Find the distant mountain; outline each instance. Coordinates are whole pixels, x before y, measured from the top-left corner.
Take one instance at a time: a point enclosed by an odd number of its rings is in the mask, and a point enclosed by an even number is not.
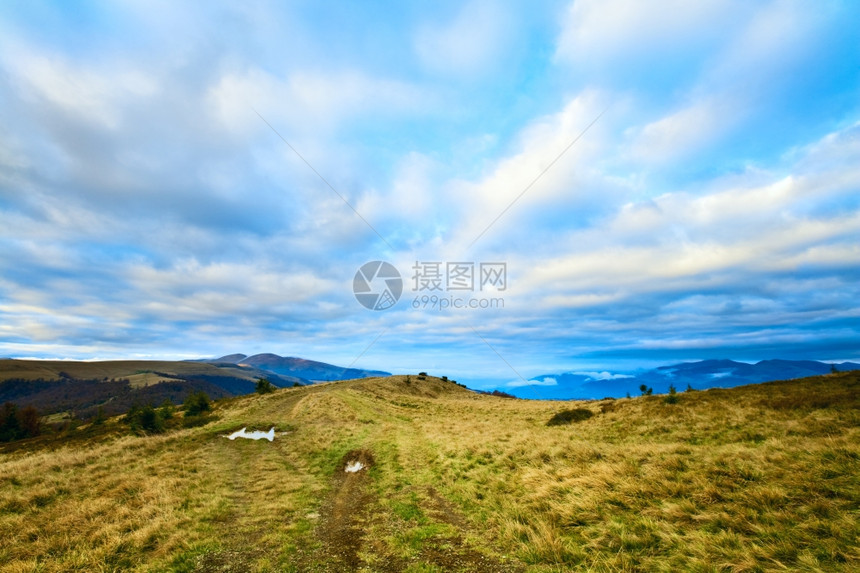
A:
[[[546,374],[532,378],[529,385],[519,384],[498,389],[522,398],[563,400],[570,399],[599,399],[605,397],[619,398],[629,394],[635,396],[640,394],[640,386],[643,384],[653,389],[654,393],[667,393],[671,384],[680,392],[689,386],[695,389],[705,389],[715,387],[727,388],[756,383],[807,377],[830,373],[833,365],[840,371],[860,370],[860,364],[849,362],[834,365],[817,361],[766,360],[753,364],[722,359],[662,366],[649,371],[625,374],[589,373]]]
[[[232,354],[224,356],[215,360],[214,362],[227,363],[237,364],[242,362],[245,359],[249,357],[244,354],[239,353],[237,354]]]
[[[0,360],[0,404],[10,401],[22,406],[33,405],[43,414],[72,411],[80,418],[91,417],[100,407],[109,415],[125,412],[132,404],[161,404],[165,399],[180,404],[191,392],[202,391],[212,398],[217,398],[253,393],[257,378],[265,377],[278,387],[310,384],[308,380],[262,370],[249,366],[227,362],[185,361],[102,361],[96,362],[25,360]]]
[[[358,369],[338,366],[316,361],[293,357],[283,357],[275,354],[265,353],[239,359],[239,366],[248,366],[286,376],[292,376],[311,381],[331,381],[383,376],[390,376],[389,372]],[[223,360],[229,357],[223,357],[218,360]]]

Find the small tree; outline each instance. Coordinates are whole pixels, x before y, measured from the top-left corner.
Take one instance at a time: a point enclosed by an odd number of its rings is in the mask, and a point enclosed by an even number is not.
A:
[[[13,441],[22,437],[22,433],[18,409],[14,403],[6,402],[0,410],[0,442]]]
[[[688,382],[685,392],[691,392],[695,391],[689,383]]]
[[[268,379],[264,378],[258,378],[255,385],[255,391],[259,394],[266,394],[274,392],[276,388]]]
[[[28,437],[39,436],[41,428],[39,414],[35,407],[28,405],[19,411],[19,420],[22,432],[24,437]]]
[[[649,387],[644,384],[641,384],[639,388],[643,396],[648,396],[652,395],[653,391],[653,388]]]
[[[148,405],[138,410],[137,415],[137,421],[139,429],[147,433],[160,433],[164,432],[164,423],[159,412],[154,409],[151,405]]]
[[[831,364],[831,368],[830,372],[834,374],[839,372],[839,371],[835,364]]]
[[[184,403],[186,417],[196,416],[211,410],[211,403],[209,398],[203,391],[198,391],[188,396]]]
[[[676,389],[673,385],[670,384],[668,396],[664,397],[664,402],[668,404],[676,404],[679,400]]]
[[[168,420],[173,418],[174,414],[174,405],[169,399],[165,399],[159,409],[159,414],[163,420]]]

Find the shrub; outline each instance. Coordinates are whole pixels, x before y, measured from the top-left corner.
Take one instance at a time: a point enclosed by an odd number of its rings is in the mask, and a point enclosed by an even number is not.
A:
[[[151,406],[147,405],[138,411],[138,420],[140,429],[145,432],[150,433],[160,433],[164,431],[164,423],[160,413]]]
[[[133,406],[126,415],[125,419],[130,424],[132,431],[140,433],[148,433],[152,434],[161,433],[165,431],[164,421],[160,412],[150,405],[141,407]]]
[[[571,423],[585,420],[593,416],[593,414],[590,410],[582,408],[564,410],[556,414],[547,422],[546,426],[566,425]]]
[[[276,388],[268,379],[264,378],[259,378],[256,382],[255,387],[255,391],[259,394],[266,394],[274,392]]]
[[[209,398],[203,391],[198,391],[188,396],[184,403],[186,417],[196,416],[211,410],[211,403]]]
[[[641,384],[639,388],[643,396],[648,396],[652,395],[653,391],[653,388],[649,387],[644,384]]]

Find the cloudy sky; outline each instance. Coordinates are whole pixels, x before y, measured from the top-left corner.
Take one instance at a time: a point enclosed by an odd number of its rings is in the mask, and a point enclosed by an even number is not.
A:
[[[395,371],[427,370],[476,384],[571,370],[623,370],[677,361],[721,357],[752,361],[769,358],[860,359],[860,7],[856,2],[630,0],[515,2],[192,2],[128,0],[112,2],[6,1],[0,11],[0,356],[56,358],[180,358],[266,352]],[[389,310],[367,310],[353,296],[355,270],[373,260],[390,261],[403,275],[403,297]],[[471,263],[475,290],[449,290],[448,263]],[[480,288],[480,264],[505,262],[507,284]],[[430,276],[440,262],[442,290],[416,289],[415,275]],[[495,308],[434,309],[432,296]]]

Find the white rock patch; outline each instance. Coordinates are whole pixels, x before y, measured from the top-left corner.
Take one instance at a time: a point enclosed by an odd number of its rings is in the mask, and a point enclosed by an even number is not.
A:
[[[255,440],[266,439],[270,442],[274,441],[275,430],[273,426],[268,432],[257,430],[251,432],[247,432],[245,427],[229,435],[222,436],[234,441],[237,438],[242,438]]]

